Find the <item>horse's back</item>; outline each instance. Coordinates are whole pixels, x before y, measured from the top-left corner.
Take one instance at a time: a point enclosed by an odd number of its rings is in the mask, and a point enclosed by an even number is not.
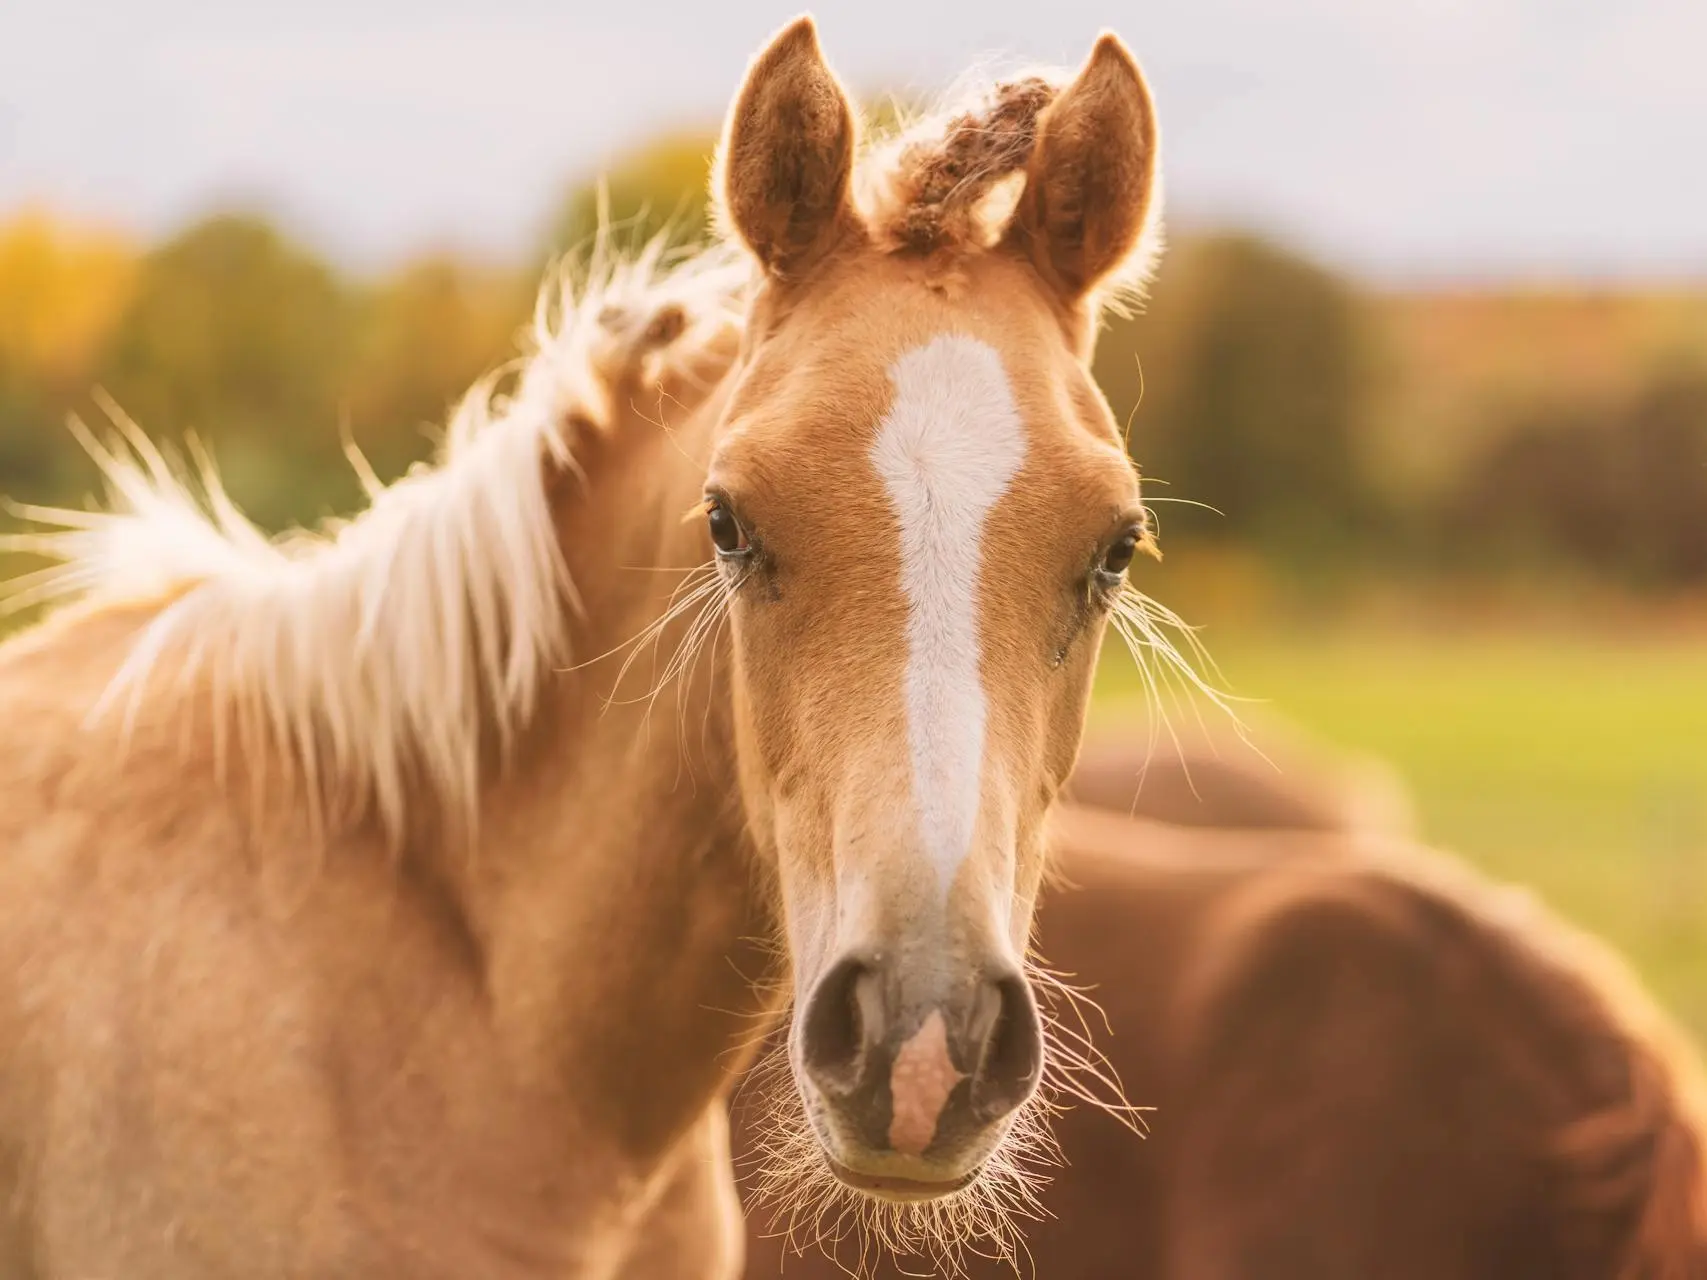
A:
[[[1280,868],[1230,895],[1185,977],[1177,1007],[1172,1116],[1157,1117],[1169,1131],[1167,1274],[1199,1278],[1463,1277],[1564,1275],[1546,1216],[1545,1186],[1535,1178],[1546,1126],[1517,1068],[1491,1036],[1495,1000],[1476,981],[1487,978],[1474,946],[1442,951],[1388,882],[1343,868]],[[1534,1011],[1501,1001],[1499,1013],[1523,1021]]]
[[[1663,1044],[1639,989],[1607,982],[1601,960],[1592,949],[1520,895],[1496,889],[1432,856],[1393,851],[1373,859],[1286,859],[1218,896],[1194,953],[1180,970],[1168,1073],[1173,1119],[1167,1137],[1166,1273],[1199,1278],[1703,1275],[1702,1131],[1692,1096],[1697,1067],[1685,1051]]]

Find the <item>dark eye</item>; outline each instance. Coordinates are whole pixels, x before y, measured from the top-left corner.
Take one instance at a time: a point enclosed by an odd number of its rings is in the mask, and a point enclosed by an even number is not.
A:
[[[718,553],[725,556],[737,555],[747,550],[749,546],[746,535],[733,513],[720,499],[710,498],[707,502],[706,511],[709,534]]]
[[[1113,542],[1105,552],[1098,570],[1111,577],[1118,577],[1126,573],[1131,564],[1138,546],[1140,535],[1136,529],[1129,529]]]

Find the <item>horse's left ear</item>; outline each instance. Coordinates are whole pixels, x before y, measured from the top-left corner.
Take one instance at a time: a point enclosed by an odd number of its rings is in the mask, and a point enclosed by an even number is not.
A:
[[[858,222],[849,196],[857,131],[852,107],[821,53],[814,23],[804,16],[787,25],[754,60],[729,115],[719,152],[716,183],[726,219],[772,276],[784,279],[804,274]]]
[[[1020,200],[1007,235],[1009,244],[1031,257],[1045,277],[1071,301],[1078,301],[1146,248],[1160,216],[1158,137],[1151,94],[1133,56],[1116,35],[1104,32],[1080,73],[1044,112]]]

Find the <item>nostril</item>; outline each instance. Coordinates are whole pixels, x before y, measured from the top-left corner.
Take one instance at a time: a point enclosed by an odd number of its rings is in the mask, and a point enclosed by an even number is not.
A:
[[[972,1104],[982,1120],[993,1120],[1012,1112],[1030,1097],[1042,1075],[1043,1047],[1039,1018],[1028,984],[1016,973],[987,984],[981,996],[975,1026],[986,1029],[983,1048],[972,1084]]]
[[[818,982],[809,1000],[801,1026],[801,1063],[817,1085],[832,1093],[845,1094],[851,1092],[859,1082],[868,1030],[875,1034],[882,1019],[880,985],[867,963],[847,956],[835,964]]]

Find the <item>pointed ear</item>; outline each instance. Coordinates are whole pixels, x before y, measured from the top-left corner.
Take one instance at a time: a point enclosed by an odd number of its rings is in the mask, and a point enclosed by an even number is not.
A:
[[[1115,34],[1103,33],[1082,70],[1043,114],[1021,197],[1007,235],[1010,244],[1033,259],[1044,276],[1071,301],[1078,301],[1147,248],[1160,217],[1158,138],[1151,95],[1134,58]]]
[[[719,150],[718,183],[725,218],[773,277],[799,276],[824,256],[857,221],[849,195],[857,130],[849,101],[822,56],[812,18],[800,17],[783,29],[752,63],[730,113]]]

